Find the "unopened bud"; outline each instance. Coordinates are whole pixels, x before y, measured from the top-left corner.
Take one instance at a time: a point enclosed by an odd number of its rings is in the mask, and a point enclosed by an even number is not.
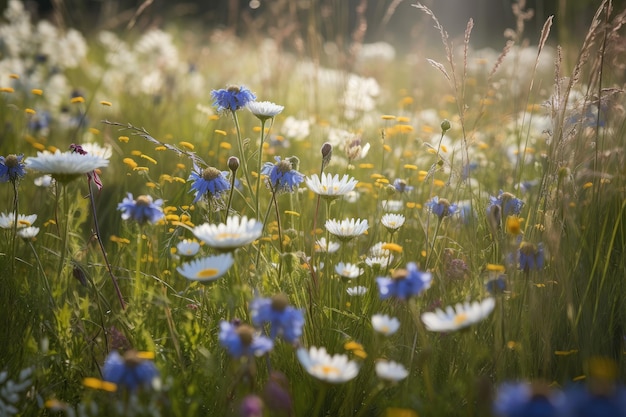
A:
[[[228,160],[227,164],[228,164],[229,169],[234,173],[237,171],[240,165],[240,162],[238,158],[234,156],[231,156]]]
[[[441,122],[441,128],[444,133],[448,131],[451,127],[451,124],[449,120],[445,119]]]

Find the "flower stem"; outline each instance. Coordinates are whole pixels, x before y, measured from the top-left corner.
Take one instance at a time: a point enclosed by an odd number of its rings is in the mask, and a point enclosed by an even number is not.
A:
[[[244,151],[243,140],[241,136],[241,132],[237,115],[235,111],[231,111],[237,134],[237,140],[241,163],[243,169],[247,187],[250,189],[251,183],[249,174],[248,169],[247,159]]]
[[[263,147],[265,136],[264,137],[265,129],[265,122],[266,122],[263,118],[261,121],[261,133],[259,149],[258,153],[257,174],[256,184],[255,199],[256,215],[259,219],[259,209],[260,189],[262,161]]]
[[[18,218],[18,195],[17,180],[12,180],[13,186],[14,195],[13,204],[13,213],[14,219],[13,223],[11,240],[12,244],[11,255],[11,274],[15,276],[15,267],[17,234]]]
[[[115,275],[113,273],[112,268],[107,255],[104,245],[102,241],[98,223],[97,214],[95,206],[94,196],[91,188],[91,184],[92,180],[89,177],[88,182],[90,203],[92,211],[94,222],[94,233],[104,258],[105,264],[108,272],[110,276],[117,296],[123,311],[125,308],[125,303]]]
[[[68,248],[69,228],[70,216],[71,218],[70,212],[67,193],[68,194],[67,186],[64,184],[62,184],[63,202],[63,207],[66,212],[66,216],[65,220],[64,229],[61,236],[62,240],[62,247],[60,256],[60,260],[57,274],[59,278],[62,276],[63,269],[65,264],[66,255]]]
[[[143,246],[143,228],[139,225],[139,232],[137,235],[137,241],[135,269],[135,277],[133,298],[135,306],[137,305],[142,292],[141,266],[141,262]]]

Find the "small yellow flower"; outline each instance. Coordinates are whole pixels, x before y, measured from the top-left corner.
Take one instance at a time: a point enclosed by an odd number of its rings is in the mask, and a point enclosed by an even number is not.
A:
[[[393,243],[386,243],[381,246],[382,249],[387,250],[398,253],[402,253],[403,249],[399,244]]]
[[[34,95],[42,96],[43,95],[43,91],[44,90],[35,88],[31,90],[31,93]]]
[[[285,210],[284,213],[287,214],[292,215],[298,217],[300,217],[300,213],[296,212],[297,211]]]
[[[189,150],[194,150],[196,146],[191,143],[186,141],[180,141],[179,144],[182,147]]]
[[[157,163],[157,161],[149,156],[144,154],[141,154],[140,157],[147,160],[152,163],[156,165]]]
[[[232,147],[232,145],[230,143],[226,142],[220,142],[219,147],[226,150],[230,150]]]
[[[412,164],[405,164],[404,167],[405,169],[412,170],[417,170],[417,166]]]
[[[486,270],[492,272],[503,272],[505,271],[505,267],[502,265],[496,264],[492,264],[488,263],[486,266]]]
[[[34,109],[30,108],[26,108],[25,110],[25,114],[26,113],[30,115],[32,115],[36,114],[36,111]]]
[[[119,136],[118,139],[118,141],[125,143],[128,143],[129,141],[129,137],[127,136]]]
[[[155,147],[155,151],[163,151],[167,150],[167,147],[160,145],[162,146],[159,146]]]
[[[20,78],[18,74],[12,73],[10,75],[9,73],[9,78],[13,79],[17,79],[16,80]]]
[[[139,165],[131,158],[124,158],[123,161],[124,165],[125,163],[129,168],[134,169]]]
[[[96,128],[91,127],[90,129],[89,127],[89,132],[94,135],[98,135],[100,134],[100,130]]]
[[[11,87],[0,87],[0,92],[9,93],[13,93],[14,91],[15,90]]]
[[[84,103],[85,101],[84,97],[80,96],[76,96],[78,97],[73,97],[70,101],[71,104]]]
[[[104,106],[111,107],[112,105],[113,104],[109,101],[103,101],[105,100],[101,101],[100,100],[100,104]]]
[[[383,115],[380,117],[384,120],[395,120],[396,118],[396,116],[390,115]]]

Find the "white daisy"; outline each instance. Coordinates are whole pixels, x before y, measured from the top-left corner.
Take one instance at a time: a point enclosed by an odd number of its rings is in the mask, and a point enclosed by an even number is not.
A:
[[[36,157],[27,158],[25,163],[27,168],[43,173],[50,174],[52,177],[61,182],[67,182],[76,178],[81,175],[85,175],[99,168],[108,166],[109,160],[97,155],[75,153],[71,152],[60,152],[58,149],[54,154],[47,151],[42,152],[38,152]]]
[[[261,120],[265,120],[274,117],[279,114],[284,110],[284,106],[278,105],[272,102],[266,101],[260,101],[262,102],[255,101],[251,101],[246,106],[251,113]]]
[[[404,202],[400,200],[384,200],[380,203],[382,203],[382,208],[388,211],[393,212],[398,212],[403,210],[404,206]]]
[[[390,255],[386,256],[370,256],[366,257],[365,262],[368,266],[373,267],[377,266],[382,268],[386,268],[390,266],[394,259],[393,255]]]
[[[330,199],[334,199],[347,194],[353,190],[357,184],[357,180],[345,174],[340,180],[337,174],[333,176],[330,174],[322,174],[321,179],[316,173],[313,176],[304,178],[309,189],[324,198]]]
[[[38,227],[34,227],[30,226],[31,227],[27,227],[18,229],[17,234],[20,237],[24,239],[32,239],[36,237],[40,230]]]
[[[177,244],[176,248],[179,255],[188,256],[193,256],[197,254],[201,245],[196,240],[184,239]]]
[[[457,330],[471,325],[481,321],[491,313],[495,306],[495,298],[484,298],[481,302],[476,301],[471,304],[467,302],[463,304],[457,304],[455,308],[448,306],[445,311],[438,309],[434,312],[423,313],[421,318],[428,330],[439,332],[448,332]]]
[[[328,243],[324,237],[323,237],[316,241],[315,250],[318,252],[324,252],[332,254],[338,251],[340,247],[340,244],[336,242],[328,241]]]
[[[105,159],[109,159],[112,154],[112,149],[110,145],[102,146],[96,143],[90,142],[85,143],[81,144],[82,149],[89,155],[99,156]]]
[[[37,214],[28,215],[18,214],[17,223],[17,228],[23,228],[31,226],[35,222],[37,218]],[[0,213],[0,228],[7,229],[11,229],[14,227],[15,219],[15,214],[13,213],[5,214],[7,213]]]
[[[351,296],[362,296],[366,294],[368,290],[366,287],[362,286],[358,286],[354,287],[351,287],[346,289],[347,294]]]
[[[342,277],[349,279],[354,279],[358,277],[363,274],[364,270],[355,264],[339,262],[335,267],[335,272]]]
[[[386,213],[388,214],[382,215],[381,222],[390,232],[395,231],[401,227],[405,221],[405,217],[400,214]]]
[[[299,361],[308,373],[318,379],[331,383],[341,383],[346,382],[356,377],[359,371],[359,368],[356,362],[348,360],[347,355],[341,354],[330,356],[324,347],[318,348],[313,346],[308,349],[302,348],[298,349],[297,354]]]
[[[349,240],[365,233],[368,228],[368,223],[367,219],[345,219],[340,221],[333,219],[326,220],[325,226],[328,232],[334,235],[341,240]]]
[[[223,276],[234,263],[234,259],[230,253],[222,254],[221,255],[211,256],[195,260],[191,262],[182,264],[177,270],[181,275],[190,280],[205,282],[213,281]]]
[[[386,242],[379,242],[369,248],[369,255],[372,257],[388,257],[391,255],[390,250],[382,248],[388,243]]]
[[[255,219],[249,219],[245,216],[240,218],[236,216],[229,216],[225,225],[223,222],[217,225],[205,223],[192,229],[193,234],[199,239],[204,242],[210,247],[223,251],[231,251],[242,246],[249,244],[259,238],[262,234],[263,224]]]
[[[49,187],[53,184],[54,180],[50,175],[46,174],[46,175],[41,176],[34,179],[34,183],[36,186],[43,187]]]
[[[393,334],[398,330],[400,326],[400,322],[397,318],[386,315],[378,314],[373,315],[371,320],[373,328],[376,332],[380,333],[386,336],[389,336]]]
[[[377,376],[381,379],[396,382],[406,378],[408,376],[408,372],[406,368],[402,365],[393,361],[380,360],[376,362],[375,369]]]

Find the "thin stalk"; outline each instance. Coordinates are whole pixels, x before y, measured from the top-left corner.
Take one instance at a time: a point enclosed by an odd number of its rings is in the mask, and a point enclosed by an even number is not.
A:
[[[255,197],[255,205],[256,209],[255,214],[258,219],[259,215],[259,210],[260,190],[262,161],[263,147],[265,136],[264,138],[265,128],[265,124],[266,120],[261,118],[261,133],[259,149],[258,154],[257,171],[257,175]]]
[[[11,240],[12,244],[11,255],[11,275],[14,276],[15,272],[16,247],[18,222],[18,195],[17,180],[12,180],[14,194],[13,205],[13,213],[14,219],[12,227],[12,233]]]
[[[246,183],[249,190],[251,183],[250,179],[247,164],[247,159],[244,152],[243,142],[240,128],[237,115],[235,111],[231,111],[235,126],[237,134],[237,140],[241,163],[244,171],[244,175],[246,179]]]
[[[37,262],[39,270],[40,270],[43,278],[43,283],[44,287],[48,293],[52,307],[56,310],[56,305],[50,285],[46,274],[40,259],[33,245],[31,240],[26,240],[33,253]]]
[[[63,208],[67,211],[65,221],[64,229],[62,235],[62,250],[60,256],[60,260],[57,275],[59,278],[62,276],[63,268],[65,263],[66,255],[68,248],[68,241],[70,216],[68,198],[67,193],[68,195],[67,186],[64,184],[62,184],[63,202]]]
[[[133,298],[135,305],[137,304],[142,292],[141,267],[141,262],[143,246],[143,230],[141,226],[139,226],[139,232],[137,235],[137,241],[135,269],[135,277]]]
[[[88,183],[90,203],[92,211],[94,222],[94,233],[104,258],[105,264],[108,272],[110,276],[117,296],[123,311],[126,306],[120,289],[116,278],[113,273],[112,268],[107,255],[104,245],[102,241],[97,218],[97,214],[95,206],[94,196],[91,187],[92,180],[89,177]]]

